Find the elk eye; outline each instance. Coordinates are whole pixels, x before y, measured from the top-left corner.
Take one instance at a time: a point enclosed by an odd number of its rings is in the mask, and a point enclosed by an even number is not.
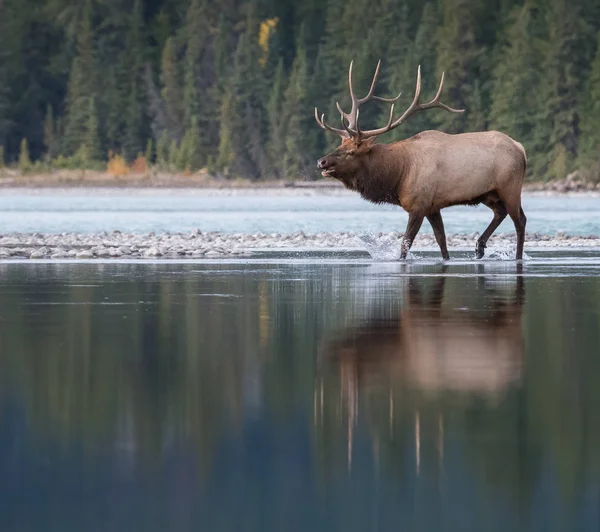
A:
[[[356,153],[355,152],[354,150],[350,150],[346,153],[350,156],[352,156]]]

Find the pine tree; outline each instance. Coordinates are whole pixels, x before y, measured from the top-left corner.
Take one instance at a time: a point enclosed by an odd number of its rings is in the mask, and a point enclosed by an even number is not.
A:
[[[283,60],[281,59],[274,76],[267,108],[269,139],[266,150],[269,163],[269,171],[275,178],[282,178],[283,170],[282,160],[285,153],[286,145],[286,140],[284,135],[285,127],[285,117],[283,113],[284,93],[284,69]]]
[[[127,58],[128,69],[127,90],[127,105],[125,110],[124,123],[123,153],[128,161],[132,161],[143,149],[146,133],[146,117],[145,112],[147,107],[144,89],[144,53],[142,0],[135,0],[130,27],[128,32],[126,48],[124,53]]]
[[[23,138],[20,145],[19,162],[19,168],[22,173],[28,172],[31,168],[31,162],[28,145],[28,142],[26,138]]]
[[[314,150],[311,141],[313,136],[310,132],[314,130],[312,123],[312,118],[305,110],[309,107],[306,99],[309,81],[306,56],[304,51],[301,47],[297,52],[284,96],[283,115],[285,134],[284,177],[288,179],[298,178],[305,174],[307,168],[312,162],[311,154]],[[311,119],[310,125],[306,120]]]
[[[582,75],[582,67],[575,58],[579,56],[581,48],[581,22],[578,4],[569,0],[554,0],[547,12],[548,46],[546,57],[543,65],[544,79],[543,105],[538,116],[538,135],[541,145],[546,141],[547,154],[546,158],[547,178],[563,178],[573,169],[575,157],[577,153],[578,121],[577,107]],[[539,131],[540,127],[546,129]]]
[[[424,101],[433,96],[438,87],[439,79],[436,75],[436,42],[431,36],[435,35],[438,23],[438,14],[434,3],[429,2],[424,6],[416,33],[410,52],[409,70],[407,74],[409,81],[407,85],[405,94],[407,98],[401,100],[407,103],[414,94],[418,66],[421,65],[422,77],[422,93]],[[404,138],[422,131],[435,128],[435,122],[433,114],[425,112],[414,116],[406,125]],[[397,89],[392,87],[392,94]]]
[[[584,174],[596,181],[600,180],[600,129],[597,127],[600,122],[600,32],[597,41],[597,50],[592,65],[590,74],[585,86],[581,100],[580,109],[581,122],[580,125],[580,142],[578,163]]]
[[[87,138],[91,119],[90,112],[94,107],[93,101],[95,97],[97,76],[93,47],[93,36],[91,23],[92,13],[92,0],[86,0],[85,7],[85,12],[77,38],[77,54],[73,61],[68,87],[66,118],[65,129],[62,141],[62,151],[69,155],[74,154],[80,147],[82,138]]]
[[[504,132],[525,145],[530,152],[529,163],[532,173],[538,173],[537,159],[531,152],[533,133],[538,125],[537,120],[540,110],[540,100],[539,95],[542,91],[540,84],[545,81],[539,76],[539,65],[541,61],[541,52],[536,38],[534,14],[535,10],[535,1],[529,0],[521,7],[517,7],[509,16],[506,32],[506,40],[493,73],[494,82],[491,95],[491,106],[489,115],[490,127]]]
[[[51,105],[47,105],[46,117],[44,123],[44,143],[46,150],[46,156],[48,160],[52,160],[57,155],[58,149],[58,142],[54,117],[53,109]]]
[[[264,149],[266,142],[266,128],[265,95],[267,91],[266,81],[260,63],[260,49],[258,45],[258,23],[252,11],[246,21],[246,28],[239,40],[235,55],[232,79],[232,103],[234,111],[230,116],[234,124],[226,127],[231,133],[230,140],[233,154],[232,169],[237,174],[258,178],[263,174],[267,167],[266,155]]]
[[[481,118],[475,114],[472,105],[475,91],[474,82],[478,77],[478,63],[482,50],[476,39],[477,21],[475,17],[476,12],[473,0],[442,0],[443,23],[438,30],[437,63],[437,72],[447,72],[444,90],[444,96],[443,100],[453,107],[466,109],[464,113],[458,115],[437,110],[433,118],[440,128],[447,132],[453,133],[474,130],[475,123],[480,122]]]
[[[348,97],[347,76],[348,68],[347,55],[344,51],[345,47],[342,21],[344,12],[345,4],[344,0],[330,0],[327,5],[325,32],[322,43],[318,51],[310,93],[315,96],[314,103],[320,113],[324,113],[329,121],[340,116],[335,105],[338,100],[342,106]],[[334,148],[340,141],[332,135],[321,131],[319,135],[322,149]]]
[[[10,89],[8,75],[8,70],[5,64],[8,58],[8,51],[0,48],[0,146],[4,146],[7,140],[8,135],[11,128],[10,112]],[[0,34],[2,34],[4,23],[0,21]],[[2,18],[2,8],[0,4],[0,18]]]
[[[166,130],[172,139],[181,139],[183,135],[184,127],[183,97],[181,87],[179,67],[174,39],[171,37],[166,42],[162,57],[162,67],[161,76],[163,88],[161,93],[165,109]]]
[[[169,138],[167,132],[163,131],[157,142],[156,149],[156,163],[159,169],[163,171],[167,170],[169,163]]]
[[[100,140],[99,123],[96,104],[96,99],[93,95],[89,102],[89,107],[85,135],[82,143],[86,150],[89,161],[97,162],[103,160],[101,145]]]
[[[144,156],[147,164],[149,167],[154,161],[154,146],[152,138],[147,139],[146,147]]]
[[[215,162],[216,169],[228,176],[230,173],[235,156],[233,144],[235,127],[240,125],[236,115],[234,106],[235,98],[231,91],[223,96],[220,113],[219,145],[217,158]]]

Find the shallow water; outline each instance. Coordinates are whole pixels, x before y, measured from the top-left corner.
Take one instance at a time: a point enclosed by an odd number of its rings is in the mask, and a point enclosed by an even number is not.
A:
[[[537,254],[520,267],[513,262],[457,260],[444,264],[427,256],[405,263],[372,261],[362,258],[282,259],[174,264],[94,263],[0,264],[0,520],[3,530],[171,530],[317,530],[591,530],[600,528],[600,257],[594,252],[581,256],[571,253]]]
[[[198,228],[203,231],[238,232],[292,233],[301,230],[307,233],[332,232],[377,232],[404,231],[407,221],[407,214],[398,207],[372,204],[363,200],[356,194],[342,192],[290,191],[219,192],[198,190],[141,190],[115,191],[75,189],[70,191],[32,190],[27,192],[6,190],[0,194],[0,229],[1,233],[28,232],[58,233],[76,231],[86,233],[117,230],[125,232],[184,232]],[[553,235],[560,231],[574,235],[600,235],[600,197],[550,197],[525,195],[523,201],[524,209],[528,217],[527,231]],[[444,220],[447,234],[482,232],[491,220],[493,214],[485,206],[473,207],[456,207],[444,210]],[[512,223],[508,218],[496,232],[515,232]],[[431,232],[430,224],[424,223],[422,232]]]

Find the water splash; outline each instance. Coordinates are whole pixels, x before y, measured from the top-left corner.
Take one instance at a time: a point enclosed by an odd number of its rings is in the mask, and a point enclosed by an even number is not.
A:
[[[514,261],[516,253],[516,243],[505,241],[500,241],[491,246],[486,249],[484,259],[504,261]],[[523,260],[530,260],[530,258],[524,251],[523,256]]]
[[[365,248],[372,258],[377,261],[395,261],[400,260],[401,252],[401,238],[393,237],[370,232],[366,233],[357,234],[356,237]],[[409,260],[417,258],[413,253],[409,252],[406,258]]]

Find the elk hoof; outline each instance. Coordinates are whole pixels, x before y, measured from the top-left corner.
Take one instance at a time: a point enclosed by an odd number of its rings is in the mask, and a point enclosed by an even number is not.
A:
[[[476,245],[476,251],[475,249],[476,257],[477,259],[481,259],[484,257],[486,245],[483,241],[479,241]]]

